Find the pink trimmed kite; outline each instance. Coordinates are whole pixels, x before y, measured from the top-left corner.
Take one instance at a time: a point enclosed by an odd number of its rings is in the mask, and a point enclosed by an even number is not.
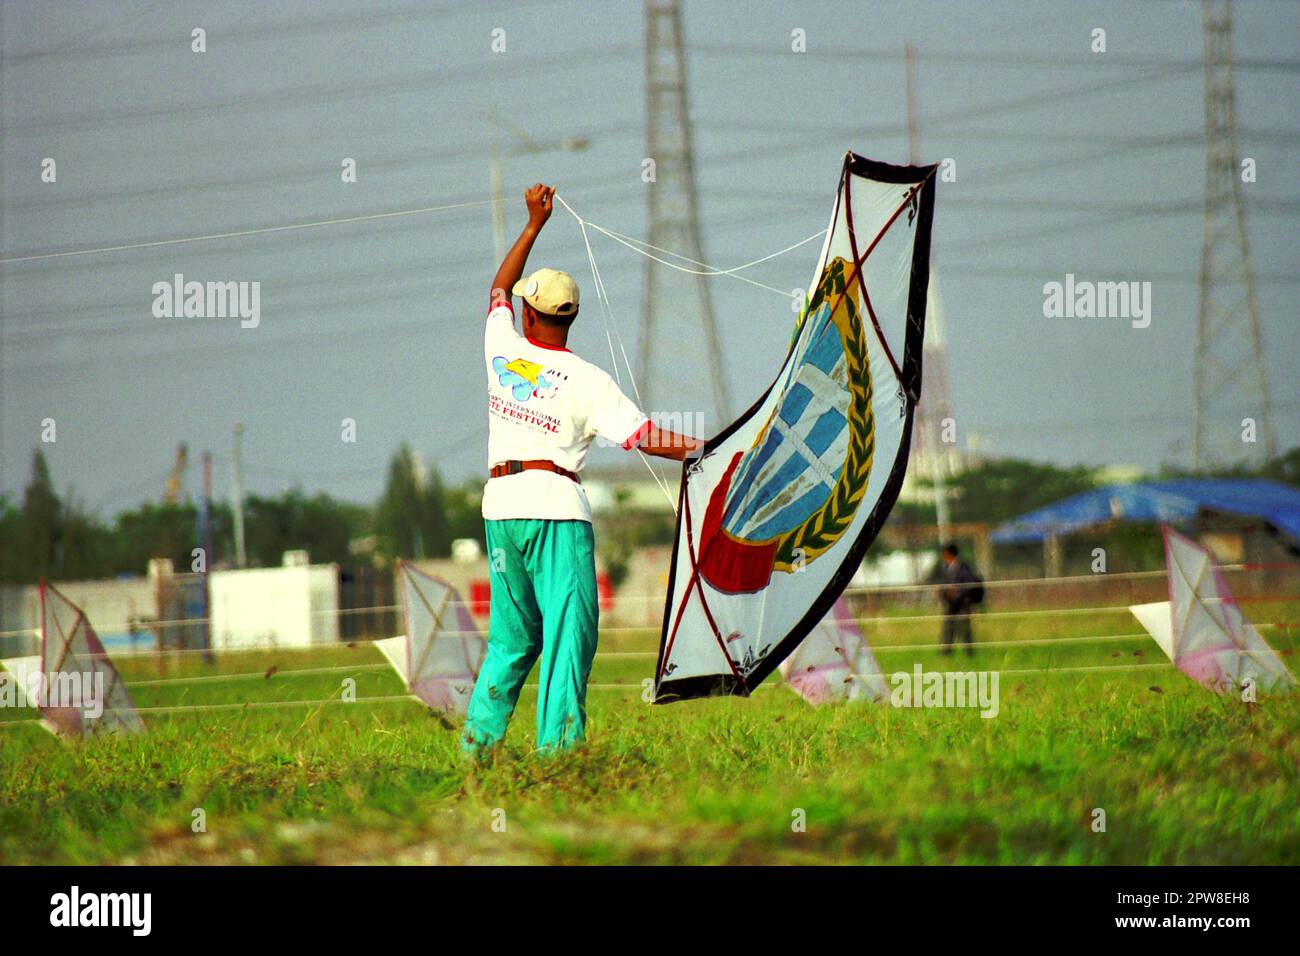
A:
[[[431,708],[452,715],[464,715],[487,647],[465,604],[454,587],[439,579],[424,573],[408,562],[399,561],[398,568],[406,635],[375,642],[406,683],[411,693]]]
[[[781,663],[780,670],[787,685],[813,704],[847,700],[868,699],[876,703],[887,698],[888,692],[885,681],[858,624],[842,596],[836,600],[830,613],[820,621],[788,658]]]
[[[41,726],[65,736],[88,736],[101,731],[137,732],[145,728],[128,690],[83,611],[52,586],[42,581],[39,588],[41,609],[41,647],[39,656],[2,662],[42,716]]]
[[[1235,693],[1249,682],[1262,691],[1284,690],[1296,686],[1296,678],[1242,613],[1211,553],[1194,541],[1162,525],[1170,600],[1130,607],[1133,614],[1178,668],[1203,686],[1220,693]]]

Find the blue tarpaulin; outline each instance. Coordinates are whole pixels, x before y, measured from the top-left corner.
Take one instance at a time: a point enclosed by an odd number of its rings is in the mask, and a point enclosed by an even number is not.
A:
[[[1262,519],[1295,541],[1300,542],[1300,489],[1273,481],[1258,479],[1178,479],[1173,480],[1106,486],[1071,497],[1028,513],[999,526],[992,535],[994,543],[1023,543],[1041,541],[1049,535],[1065,534],[1113,520],[1174,523],[1192,519],[1203,510]]]

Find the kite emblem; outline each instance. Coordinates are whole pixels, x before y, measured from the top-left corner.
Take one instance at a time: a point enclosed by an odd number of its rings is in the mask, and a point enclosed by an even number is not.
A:
[[[856,305],[860,281],[855,274],[846,284],[847,262],[837,256],[824,270],[805,312],[807,329],[796,345],[793,372],[769,418],[749,450],[735,452],[711,498],[703,520],[698,565],[700,577],[727,593],[753,592],[766,587],[774,571],[792,573],[828,550],[848,530],[867,486],[874,450],[874,417],[866,341]]]

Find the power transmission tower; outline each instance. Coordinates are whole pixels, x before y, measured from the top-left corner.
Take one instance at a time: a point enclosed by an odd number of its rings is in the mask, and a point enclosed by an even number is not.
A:
[[[1194,374],[1195,402],[1193,420],[1192,464],[1195,469],[1242,458],[1243,418],[1255,419],[1255,443],[1269,459],[1276,453],[1268,388],[1241,190],[1242,176],[1235,119],[1230,3],[1226,0],[1203,0],[1206,143],[1207,148],[1203,240],[1200,273],[1198,330]]]
[[[645,0],[646,45],[647,155],[653,161],[654,179],[648,183],[649,244],[691,260],[703,261],[693,171],[693,146],[688,110],[687,83],[681,19],[677,0]],[[650,404],[668,399],[677,407],[698,394],[700,367],[698,343],[702,332],[714,407],[720,423],[730,422],[731,414],[717,330],[706,276],[684,274],[647,259],[637,377],[643,402]]]
[[[932,263],[923,351],[923,390],[916,412],[908,473],[930,480],[935,498],[936,526],[941,541],[948,541],[951,523],[947,489],[948,480],[960,470],[960,458],[956,445],[941,441],[945,422],[953,417],[948,384],[946,346],[943,330],[942,308]],[[915,50],[910,42],[904,48],[909,162],[914,165],[919,162],[919,122],[918,117]]]

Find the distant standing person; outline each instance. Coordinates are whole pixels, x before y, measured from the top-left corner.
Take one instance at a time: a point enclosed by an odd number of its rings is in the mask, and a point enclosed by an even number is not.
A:
[[[960,557],[957,546],[951,543],[943,545],[940,564],[936,569],[936,578],[940,583],[939,593],[944,607],[944,619],[942,631],[942,655],[950,654],[954,643],[959,639],[963,641],[968,655],[973,654],[973,637],[970,615],[975,605],[982,603],[984,596],[983,582],[972,566]]]

